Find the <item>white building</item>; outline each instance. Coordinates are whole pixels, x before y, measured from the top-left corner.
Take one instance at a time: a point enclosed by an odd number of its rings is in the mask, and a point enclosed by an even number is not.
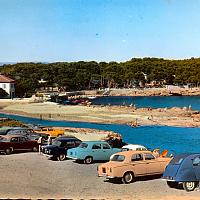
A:
[[[12,79],[7,77],[4,75],[0,74],[0,88],[1,88],[7,92],[8,93],[8,97],[10,98],[14,98],[15,94],[15,80]]]

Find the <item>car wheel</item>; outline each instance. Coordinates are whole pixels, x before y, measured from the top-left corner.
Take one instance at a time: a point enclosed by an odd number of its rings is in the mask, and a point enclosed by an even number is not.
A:
[[[178,182],[168,181],[167,180],[167,185],[171,188],[177,188],[178,186]]]
[[[56,158],[60,161],[61,161],[65,160],[66,156],[65,154],[61,154]]]
[[[37,152],[38,150],[38,148],[37,147],[33,147],[32,151],[33,149],[33,152]]]
[[[192,181],[190,182],[183,182],[183,188],[188,192],[192,191],[197,187],[198,183],[199,182]]]
[[[63,136],[62,135],[62,134],[58,134],[57,137]]]
[[[13,149],[9,148],[5,150],[5,152],[7,155],[11,154],[12,150]]]
[[[93,158],[90,156],[89,156],[85,158],[84,161],[85,164],[91,164],[93,162]]]
[[[126,172],[123,176],[122,178],[122,182],[126,184],[128,184],[134,181],[134,176],[133,172]]]

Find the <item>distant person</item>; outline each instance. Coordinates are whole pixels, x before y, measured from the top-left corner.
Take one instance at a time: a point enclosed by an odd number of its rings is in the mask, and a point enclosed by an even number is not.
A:
[[[43,138],[44,137],[40,136],[37,142],[39,145],[39,154],[41,154],[41,147],[43,143]]]
[[[52,140],[51,136],[48,136],[47,144],[50,145],[52,144]]]

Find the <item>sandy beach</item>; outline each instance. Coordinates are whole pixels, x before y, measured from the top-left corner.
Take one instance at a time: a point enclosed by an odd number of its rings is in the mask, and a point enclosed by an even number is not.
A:
[[[65,106],[49,102],[39,103],[31,103],[26,100],[0,100],[0,112],[5,113],[16,114],[38,118],[54,120],[79,121],[84,122],[107,123],[127,124],[136,123],[139,125],[164,125],[169,126],[192,127],[200,127],[200,114],[196,111],[190,110],[183,108],[179,108],[175,107],[170,109],[164,108],[155,109],[143,108],[136,109],[132,107],[124,106],[83,106],[79,105],[73,106],[69,105]]]

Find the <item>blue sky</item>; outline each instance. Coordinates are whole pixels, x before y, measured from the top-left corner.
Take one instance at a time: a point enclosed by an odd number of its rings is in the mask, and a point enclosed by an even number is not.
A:
[[[129,60],[134,57],[157,57],[177,59],[181,59],[193,57],[200,57],[200,0],[0,0],[0,62],[42,61],[41,62],[92,60],[99,61],[124,61]]]

